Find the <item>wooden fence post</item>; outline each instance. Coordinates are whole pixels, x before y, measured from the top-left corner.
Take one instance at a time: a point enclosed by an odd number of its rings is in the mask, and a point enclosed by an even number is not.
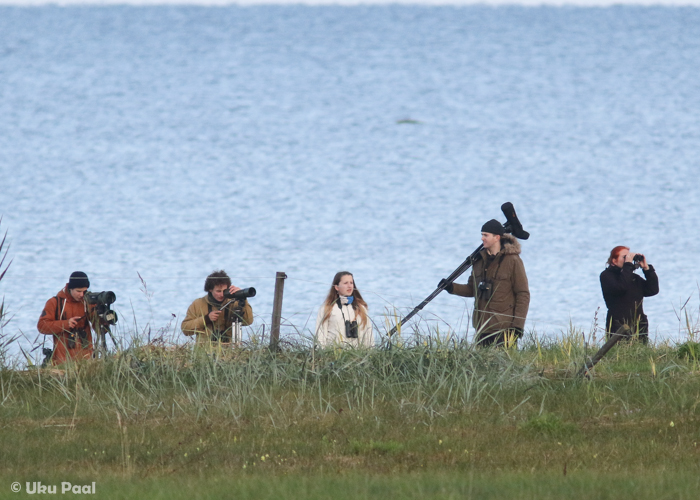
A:
[[[612,333],[607,341],[589,361],[585,362],[578,375],[583,377],[590,378],[590,372],[592,369],[607,353],[617,342],[624,338],[629,338],[632,334],[631,330],[627,325],[623,325],[614,333]]]
[[[284,281],[288,276],[283,272],[277,272],[276,277],[274,294],[270,342],[270,349],[275,350],[279,350],[279,340],[283,298]]]

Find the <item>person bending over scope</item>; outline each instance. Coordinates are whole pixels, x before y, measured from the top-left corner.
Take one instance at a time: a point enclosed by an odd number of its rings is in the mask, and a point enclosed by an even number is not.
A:
[[[253,313],[252,308],[245,297],[236,298],[230,296],[235,295],[254,296],[255,292],[253,288],[243,290],[231,284],[230,278],[223,269],[212,273],[205,279],[204,290],[208,295],[197,299],[189,306],[186,316],[181,325],[181,329],[186,336],[196,335],[197,344],[224,343],[239,342],[241,338],[235,338],[235,324],[237,320],[243,327],[253,323]],[[244,293],[250,289],[253,293]]]
[[[520,244],[514,236],[505,233],[503,225],[493,218],[484,224],[481,229],[483,248],[480,253],[481,258],[475,262],[467,284],[454,283],[444,289],[449,293],[466,297],[476,297],[473,318],[473,325],[476,330],[476,342],[478,346],[501,345],[515,341],[522,336],[530,299],[528,282],[523,263],[519,255],[521,250]]]
[[[84,272],[76,271],[71,274],[68,282],[64,288],[46,302],[37,325],[38,331],[45,335],[53,335],[53,353],[47,352],[47,363],[50,358],[51,364],[57,365],[69,360],[88,359],[93,356],[93,339],[91,328],[99,319],[93,314],[95,306],[89,305],[85,299],[85,295],[90,285],[88,277]]]
[[[370,347],[374,344],[372,324],[367,314],[367,305],[355,285],[353,275],[346,271],[336,273],[328,294],[318,313],[316,324],[316,340],[321,347],[336,346]]]
[[[600,279],[603,296],[608,310],[606,317],[606,338],[610,337],[611,333],[617,332],[624,324],[630,329],[627,335],[631,338],[638,337],[641,342],[647,345],[649,328],[648,319],[643,310],[643,298],[659,294],[659,284],[657,275],[653,267],[648,264],[644,255],[632,252],[626,246],[616,246],[611,252],[607,262],[606,269],[600,274]],[[645,279],[633,271],[641,266]]]

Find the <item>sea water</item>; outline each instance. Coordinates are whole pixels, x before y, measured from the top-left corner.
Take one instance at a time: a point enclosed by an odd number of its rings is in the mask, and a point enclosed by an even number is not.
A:
[[[93,291],[112,290],[117,294],[118,337],[177,330],[190,302],[201,295],[206,274],[223,267],[237,285],[259,290],[251,301],[257,320],[244,334],[269,332],[275,273],[285,271],[282,337],[310,337],[318,310],[337,270],[352,271],[380,335],[420,301],[480,244],[480,226],[491,218],[505,220],[498,207],[511,200],[531,238],[521,244],[532,295],[526,330],[554,336],[574,325],[589,335],[597,314],[599,328],[606,313],[598,277],[612,247],[622,244],[645,254],[658,271],[661,293],[644,301],[654,340],[678,339],[685,312],[697,317],[700,209],[700,9],[676,7],[559,7],[297,6],[237,7],[0,7],[0,230],[8,233],[10,269],[0,285],[9,316],[3,334],[18,335],[27,352],[38,345],[36,323],[46,300],[58,293],[75,269],[89,273]],[[473,301],[444,294],[425,307],[419,325],[470,338],[469,315]]]

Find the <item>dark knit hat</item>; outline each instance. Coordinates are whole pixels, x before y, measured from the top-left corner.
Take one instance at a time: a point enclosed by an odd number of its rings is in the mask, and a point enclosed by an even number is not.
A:
[[[492,219],[487,222],[482,226],[481,231],[482,232],[490,233],[496,235],[503,236],[505,233],[503,225],[499,221]]]
[[[77,271],[71,274],[67,287],[68,289],[83,288],[89,288],[90,284],[89,280],[85,272]]]

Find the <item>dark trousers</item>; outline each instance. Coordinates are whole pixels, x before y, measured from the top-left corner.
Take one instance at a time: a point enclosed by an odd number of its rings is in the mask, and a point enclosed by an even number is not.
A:
[[[617,332],[626,323],[629,327],[629,334],[624,336],[627,338],[621,340],[627,340],[629,341],[638,340],[644,344],[648,344],[648,335],[649,327],[648,320],[646,315],[642,315],[634,321],[630,323],[623,320],[617,320],[613,318],[607,318],[606,340],[610,339],[611,332]]]
[[[477,347],[488,347],[492,346],[496,347],[506,345],[506,335],[513,339],[513,343],[517,342],[519,336],[515,334],[515,330],[510,330],[501,330],[494,332],[480,332],[476,338],[476,343]]]

